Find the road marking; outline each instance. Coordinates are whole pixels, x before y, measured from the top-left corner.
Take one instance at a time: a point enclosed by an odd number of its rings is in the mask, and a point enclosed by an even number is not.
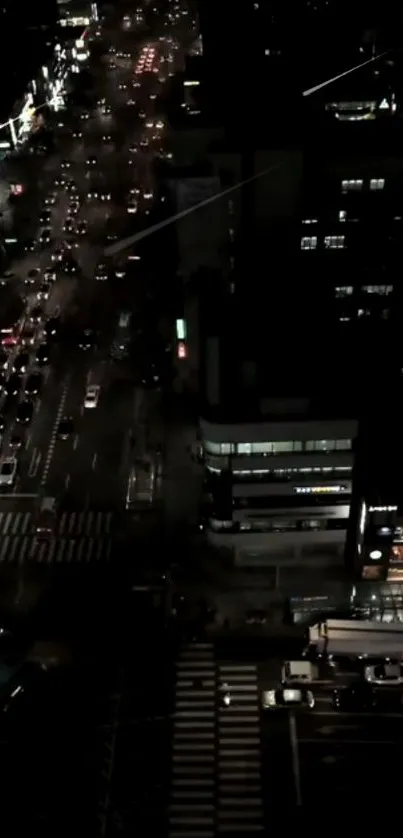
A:
[[[44,465],[40,486],[45,485],[49,473],[50,467],[54,452],[56,442],[58,427],[62,417],[69,387],[69,375],[64,384],[55,420],[51,434],[49,445]]]
[[[25,445],[25,446],[26,451],[29,447],[31,442],[31,436],[29,433],[26,438]]]
[[[31,460],[28,472],[28,478],[32,478],[36,477],[42,457],[42,453],[36,449],[34,449]]]
[[[289,720],[289,728],[290,742],[292,754],[292,763],[295,787],[296,801],[297,808],[302,806],[301,779],[300,772],[299,755],[297,734],[296,725],[296,721],[294,713],[290,713]]]
[[[94,453],[92,460],[92,470],[95,470],[97,462],[97,453]]]
[[[73,448],[75,451],[77,447],[79,442],[79,438],[77,434],[76,434],[74,438],[73,447]]]
[[[317,739],[309,738],[303,738],[298,740],[299,744],[306,745],[314,744],[319,745],[327,744],[333,746],[346,745],[346,744],[350,746],[355,745],[359,746],[364,745],[369,745],[373,746],[377,745],[384,746],[389,746],[398,747],[398,740],[377,740],[369,739],[371,740],[361,739],[341,739],[338,737],[334,739],[326,738],[315,738]]]
[[[67,474],[65,480],[65,488],[67,489],[70,483],[70,474]]]

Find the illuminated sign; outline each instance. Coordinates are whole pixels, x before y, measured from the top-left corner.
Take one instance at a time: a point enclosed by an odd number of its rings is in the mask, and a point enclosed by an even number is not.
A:
[[[184,320],[182,319],[177,319],[176,322],[176,333],[178,341],[182,341],[186,340],[186,324]]]
[[[380,550],[376,549],[377,550],[372,550],[369,555],[370,559],[375,561],[381,559],[382,557],[382,553]]]
[[[343,485],[336,485],[332,486],[300,486],[294,487],[294,491],[298,494],[330,494],[339,493],[347,491],[347,487]]]
[[[184,87],[195,87],[200,86],[200,81],[194,80],[195,81],[187,80],[185,81],[184,82]]]
[[[369,512],[393,512],[397,511],[397,506],[370,506],[369,508]]]
[[[363,535],[365,528],[366,519],[367,513],[367,507],[365,501],[363,501],[361,511],[359,529],[361,535]]]
[[[11,194],[18,196],[24,193],[24,186],[21,184],[11,184],[10,186]]]
[[[76,27],[88,26],[90,23],[90,17],[69,17],[60,20],[59,22],[62,27]]]

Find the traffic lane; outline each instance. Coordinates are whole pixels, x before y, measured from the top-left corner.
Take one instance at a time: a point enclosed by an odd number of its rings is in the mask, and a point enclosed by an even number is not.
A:
[[[374,781],[374,765],[382,765],[382,771],[376,771],[377,789],[385,790],[397,787],[396,776],[396,761],[399,755],[403,734],[403,719],[400,713],[341,713],[323,711],[319,713],[295,714],[295,723],[290,723],[291,750],[293,762],[297,795],[299,790],[303,806],[311,804],[323,794],[328,794],[329,788],[336,791],[338,799],[342,804],[357,801],[357,781],[359,789],[372,786]]]
[[[76,495],[89,493],[93,501],[102,500],[109,496],[115,502],[123,502],[125,494],[130,446],[130,432],[133,422],[135,391],[130,383],[113,381],[102,386],[98,406],[93,409],[83,409],[80,425],[80,431],[77,447],[77,453],[82,452],[82,456],[76,456],[70,472],[70,488]]]
[[[78,446],[82,421],[81,411],[88,380],[88,364],[83,364],[80,368],[76,367],[71,375],[65,378],[61,397],[57,404],[57,408],[53,415],[53,421],[45,450],[44,472],[46,477],[46,486],[56,493],[62,492],[65,487],[66,477],[77,456],[83,457],[83,450],[78,451]],[[62,439],[59,434],[60,422],[65,418],[72,419],[73,428],[67,439]]]
[[[34,417],[28,428],[21,430],[25,435],[25,441],[19,457],[21,481],[24,491],[32,491],[40,482],[47,458],[58,413],[62,404],[68,383],[66,379],[59,380],[50,373],[43,392],[41,398],[37,400]]]

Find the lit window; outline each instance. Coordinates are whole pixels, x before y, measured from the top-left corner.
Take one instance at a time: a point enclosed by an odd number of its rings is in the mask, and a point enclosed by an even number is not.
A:
[[[369,294],[383,295],[385,296],[391,294],[393,291],[393,285],[371,285],[367,286],[363,286],[361,290]]]
[[[305,236],[301,238],[301,249],[304,250],[311,250],[316,249],[318,241],[318,240],[317,236]]]
[[[370,190],[373,191],[379,191],[383,189],[385,185],[385,179],[383,178],[374,178],[370,180]]]
[[[346,221],[347,215],[346,211],[344,210],[340,210],[338,214],[338,219],[341,223],[342,222]]]
[[[306,218],[308,219],[303,219],[302,222],[304,224],[316,224],[318,223],[318,219],[314,218]]]
[[[352,295],[353,291],[353,287],[351,286],[337,286],[339,287],[335,287],[335,294],[336,298],[343,298]]]
[[[363,179],[347,179],[342,181],[342,192],[345,193],[351,191],[360,191],[363,186]]]
[[[341,235],[333,235],[331,236],[326,236],[324,239],[324,245],[326,249],[343,249],[345,246],[345,236]]]

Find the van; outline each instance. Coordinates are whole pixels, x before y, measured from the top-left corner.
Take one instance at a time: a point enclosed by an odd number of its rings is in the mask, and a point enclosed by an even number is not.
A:
[[[285,661],[282,667],[281,680],[283,684],[311,682],[318,679],[318,667],[307,660],[295,660],[293,661]]]
[[[41,537],[50,537],[54,531],[56,520],[57,505],[56,498],[52,497],[44,497],[41,501],[35,526],[35,533]]]

